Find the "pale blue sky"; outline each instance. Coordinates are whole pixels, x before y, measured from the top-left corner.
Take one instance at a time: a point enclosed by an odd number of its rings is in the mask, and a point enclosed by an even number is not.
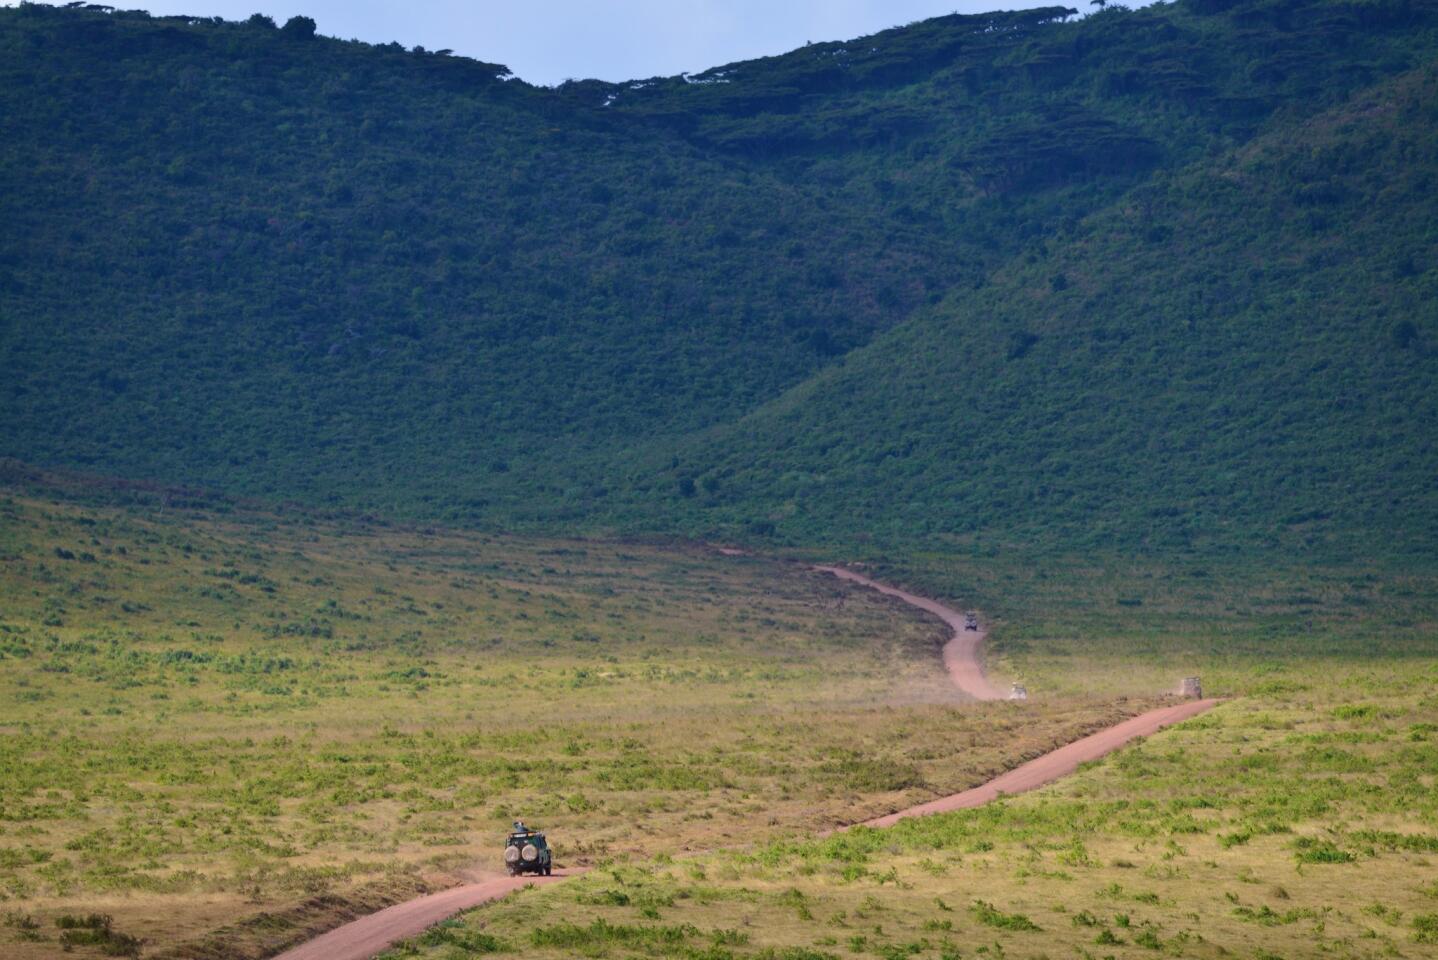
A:
[[[439,49],[450,48],[463,55],[505,64],[531,83],[554,84],[570,77],[621,80],[699,71],[727,62],[783,52],[811,41],[847,39],[911,21],[944,14],[1050,5],[1040,0],[702,0],[364,0],[104,0],[123,8],[139,7],[157,14],[182,13],[238,19],[263,11],[281,21],[299,12],[316,18],[321,34]]]

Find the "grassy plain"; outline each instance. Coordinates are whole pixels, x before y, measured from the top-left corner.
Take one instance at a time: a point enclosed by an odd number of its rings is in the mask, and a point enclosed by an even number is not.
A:
[[[0,503],[0,906],[5,957],[49,957],[95,932],[56,926],[66,916],[110,915],[117,933],[145,940],[146,956],[184,946],[183,955],[256,956],[312,927],[494,866],[497,836],[516,815],[551,829],[563,864],[618,863],[810,832],[960,789],[1143,706],[1077,697],[1026,705],[960,705],[938,665],[940,627],[903,606],[788,563],[723,556],[706,547],[520,539],[245,510],[221,500],[184,501],[134,490],[105,495],[16,481]]]
[[[1210,714],[1148,740],[1053,787],[984,808],[822,839],[772,843],[747,852],[612,868],[482,909],[390,954],[394,957],[473,957],[465,939],[529,957],[767,957],[808,960],[824,957],[1333,957],[1425,957],[1438,951],[1438,666],[1412,661],[1381,663],[1350,677],[1318,670],[1269,680],[1269,692],[1225,704]]]
[[[1233,698],[1209,714],[1135,745],[1054,786],[984,808],[826,838],[795,838],[702,857],[611,865],[571,882],[480,909],[391,953],[393,957],[458,958],[488,952],[536,957],[683,957],[800,960],[839,957],[1127,958],[1164,956],[1253,958],[1438,956],[1438,636],[1432,572],[1396,571],[1354,561],[1276,566],[1255,562],[1008,562],[997,557],[955,564],[917,557],[905,566],[876,564],[876,573],[945,595],[958,588],[994,606],[998,666],[1025,681],[1037,699],[1150,688],[1177,679],[1176,667],[1202,674],[1209,691]]]

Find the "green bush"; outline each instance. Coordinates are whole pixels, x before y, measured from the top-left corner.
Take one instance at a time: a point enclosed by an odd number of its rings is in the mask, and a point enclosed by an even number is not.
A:
[[[984,901],[976,900],[970,908],[971,913],[977,921],[987,926],[1008,930],[1019,931],[1038,931],[1041,929],[1027,917],[1021,914],[1008,914],[998,909],[993,905]]]

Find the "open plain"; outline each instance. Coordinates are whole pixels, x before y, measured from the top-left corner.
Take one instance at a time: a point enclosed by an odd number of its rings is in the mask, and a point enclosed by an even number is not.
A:
[[[555,835],[562,865],[581,866],[755,842],[845,824],[977,784],[1016,764],[1143,709],[1147,702],[1065,698],[1040,704],[968,703],[949,683],[938,652],[949,631],[901,604],[794,563],[723,556],[712,547],[491,537],[298,514],[251,513],[226,502],[178,508],[149,495],[121,508],[31,487],[3,498],[4,677],[3,892],[16,956],[51,956],[60,940],[59,918],[110,915],[116,932],[160,953],[202,942],[216,955],[259,955],[361,912],[462,881],[497,863],[496,838],[516,815],[542,823]]]

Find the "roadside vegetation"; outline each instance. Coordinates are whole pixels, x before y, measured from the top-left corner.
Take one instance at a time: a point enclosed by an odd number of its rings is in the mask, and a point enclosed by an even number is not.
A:
[[[959,706],[936,655],[944,630],[905,607],[790,563],[721,555],[707,547],[485,536],[294,512],[256,512],[222,499],[73,485],[61,492],[35,478],[0,495],[0,912],[11,918],[0,934],[6,957],[50,957],[59,947],[143,940],[149,953],[200,939],[215,956],[249,956],[329,922],[500,864],[498,839],[515,816],[551,829],[565,867],[753,843],[852,821],[966,787],[1142,707],[1142,699],[1113,704],[1082,697],[1036,705]]]

